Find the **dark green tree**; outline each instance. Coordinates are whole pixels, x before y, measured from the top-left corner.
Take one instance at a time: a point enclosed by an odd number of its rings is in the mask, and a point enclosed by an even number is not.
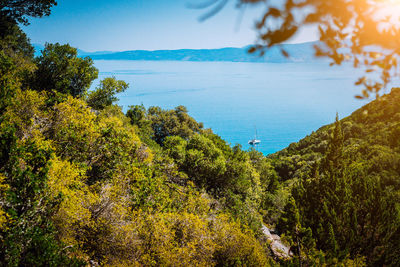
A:
[[[152,127],[152,121],[151,121],[146,108],[142,104],[140,105],[129,106],[129,108],[126,114],[126,115],[130,120],[131,124],[137,126],[138,130],[141,140],[151,147],[156,149],[160,146],[154,140],[154,131]]]
[[[344,140],[343,133],[341,125],[341,123],[339,120],[338,114],[336,114],[335,122],[328,149],[326,152],[325,157],[322,163],[321,167],[326,170],[333,171],[339,171],[341,168],[343,157],[343,144]]]
[[[390,144],[390,140],[380,139],[379,128],[372,127],[371,139],[364,138],[355,140],[345,140],[343,132],[344,125],[347,131],[353,127],[348,117],[343,123],[337,119],[333,126],[324,127],[321,132],[329,133],[324,138],[329,138],[327,149],[319,163],[309,162],[314,165],[312,174],[302,174],[292,190],[292,194],[300,214],[300,220],[303,227],[311,229],[312,235],[316,242],[316,248],[325,252],[325,260],[330,261],[353,259],[360,259],[360,256],[365,256],[367,263],[372,266],[390,264],[398,260],[391,252],[398,249],[392,242],[398,228],[397,223],[399,219],[398,213],[393,210],[399,201],[396,195],[399,187],[393,183],[391,164],[397,165],[397,154],[391,155],[387,147],[371,145],[378,140]],[[291,217],[285,212],[278,224],[278,228],[290,227],[284,220]],[[379,113],[374,113],[373,117],[363,116],[369,120]],[[375,109],[375,103],[369,107]],[[373,120],[373,124],[380,122]],[[291,237],[296,237],[292,232]],[[382,104],[378,100],[377,105]],[[353,146],[348,144],[354,142]],[[387,163],[388,159],[392,164]],[[322,142],[319,138],[317,142]],[[302,151],[306,151],[302,146]]]
[[[297,206],[295,199],[292,197],[290,197],[284,209],[284,211],[278,222],[278,230],[282,233],[286,234],[289,238],[292,245],[291,250],[298,258],[299,263],[301,264],[303,260],[304,255],[309,256],[309,255],[315,247],[315,242],[312,236],[312,232],[310,228],[306,228],[302,226],[300,215],[300,211]]]
[[[137,125],[142,128],[142,124],[146,119],[148,122],[147,117],[147,112],[146,108],[142,105],[135,105],[133,106],[129,106],[129,108],[126,114],[126,115],[130,120],[131,124],[136,125]]]
[[[11,20],[17,23],[22,23],[26,25],[28,24],[28,17],[41,17],[50,15],[51,7],[57,4],[55,0],[2,0],[0,3],[0,21],[6,19]]]
[[[17,24],[11,23],[7,23],[7,25],[4,25],[4,29],[0,31],[0,49],[5,53],[10,56],[14,56],[14,57],[18,56],[32,60],[34,55],[34,49],[30,43],[30,40]]]
[[[89,57],[81,58],[77,56],[77,49],[72,47],[67,44],[63,45],[57,44],[46,44],[41,56],[34,60],[37,66],[37,69],[33,75],[31,85],[33,89],[40,91],[50,91],[54,90],[57,92],[71,95],[75,97],[79,97],[84,96],[91,84],[98,76],[98,70],[93,65],[93,61]]]
[[[9,103],[19,85],[18,81],[15,78],[17,71],[17,69],[12,59],[6,55],[3,51],[0,51],[0,108],[0,116],[2,115]]]

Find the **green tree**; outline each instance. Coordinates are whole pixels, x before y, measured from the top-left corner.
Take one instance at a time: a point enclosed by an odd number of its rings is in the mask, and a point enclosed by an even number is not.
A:
[[[196,134],[187,142],[181,137],[177,137],[175,136],[166,138],[165,141],[167,150],[170,156],[176,159],[176,161],[180,164],[180,168],[200,186],[209,189],[216,189],[214,190],[222,189],[223,183],[227,183],[229,181],[223,181],[223,175],[226,170],[226,162],[223,153],[214,145],[212,141],[202,135]]]
[[[127,89],[129,85],[125,82],[121,80],[117,80],[114,76],[110,78],[106,78],[101,81],[99,86],[93,91],[88,94],[87,101],[88,105],[97,110],[103,109],[107,106],[111,105],[118,101],[118,99],[115,95],[119,93],[123,92]]]
[[[127,112],[126,111],[126,115],[130,120],[131,124],[136,126],[138,128],[138,132],[140,137],[142,141],[152,148],[154,149],[158,149],[160,145],[156,143],[154,139],[154,131],[152,127],[152,122],[149,116],[148,115],[147,109],[145,108],[143,104],[142,104],[140,105],[129,106],[129,108]]]
[[[275,193],[277,190],[279,186],[278,176],[276,172],[274,167],[272,166],[271,162],[268,158],[264,157],[262,153],[252,149],[249,153],[250,159],[253,165],[256,169],[260,175],[260,182],[267,192],[271,193]]]
[[[60,248],[61,244],[56,240],[55,230],[52,225],[51,217],[57,205],[57,201],[49,201],[45,193],[47,186],[48,174],[48,163],[53,152],[46,142],[32,140],[28,140],[14,145],[7,167],[3,170],[5,173],[6,181],[9,186],[7,193],[6,204],[7,212],[10,219],[6,229],[0,232],[0,237],[2,241],[0,245],[0,258],[2,263],[8,266],[56,265],[73,264],[73,262],[64,255],[65,251]]]
[[[12,23],[8,23],[8,24],[4,26],[6,28],[0,32],[0,49],[9,56],[13,56],[16,57],[17,55],[32,60],[34,55],[34,49],[30,43],[30,41],[26,34],[22,31],[18,25]]]
[[[154,134],[154,139],[158,144],[162,145],[166,137],[175,135],[180,136],[185,139],[187,139],[196,133],[200,133],[203,128],[203,124],[198,122],[190,116],[188,115],[186,107],[182,106],[178,106],[173,110],[164,110],[159,107],[150,107],[147,112],[148,119],[151,120],[151,126],[153,130]]]
[[[306,228],[302,226],[300,215],[300,212],[293,197],[290,197],[284,209],[284,211],[278,222],[278,230],[282,233],[287,234],[292,245],[291,249],[294,254],[299,257],[300,266],[301,265],[303,254],[309,255],[310,251],[314,249],[315,245],[315,241],[312,237],[312,232],[310,228]]]
[[[33,89],[40,91],[50,91],[54,90],[60,93],[67,94],[77,97],[84,96],[93,81],[98,77],[98,70],[93,65],[93,61],[89,57],[83,58],[79,58],[77,55],[77,49],[72,47],[67,44],[63,45],[57,44],[47,44],[43,50],[41,55],[35,61],[37,68],[33,75],[31,85]]]
[[[316,243],[316,248],[322,250],[326,261],[345,261],[349,258],[356,261],[364,257],[369,266],[374,266],[386,264],[390,265],[399,260],[391,251],[398,251],[398,247],[391,241],[397,236],[399,215],[395,207],[400,202],[397,196],[399,187],[393,176],[398,177],[398,168],[392,166],[398,166],[398,154],[389,148],[392,144],[387,130],[397,125],[398,119],[393,115],[389,117],[376,111],[382,108],[392,110],[391,105],[398,105],[394,99],[382,104],[380,99],[370,104],[350,117],[340,122],[337,117],[335,124],[324,127],[296,145],[292,146],[292,154],[300,154],[304,158],[308,158],[308,164],[312,166],[312,172],[299,173],[292,189],[292,195],[299,211],[301,225],[305,228],[309,228]],[[323,158],[315,157],[308,154],[313,143],[322,143],[324,139],[328,139],[327,147],[323,153]],[[364,134],[360,138],[358,132],[352,132],[355,121],[364,120]],[[283,229],[291,225],[284,219],[289,220],[290,216],[285,211],[278,223],[278,228]],[[361,115],[367,109],[371,112],[372,116]],[[290,237],[294,239],[296,235],[291,232]],[[389,98],[396,96],[394,91]],[[343,134],[347,132],[348,139]]]
[[[127,117],[130,118],[131,124],[136,125],[138,125],[141,129],[143,121],[145,121],[147,116],[147,112],[146,108],[143,105],[139,105],[129,106],[129,108],[126,114]]]
[[[15,93],[16,89],[22,86],[25,82],[27,75],[32,72],[35,67],[33,63],[31,62],[33,58],[33,49],[25,33],[15,24],[9,23],[4,31],[0,31],[0,117],[11,98]]]
[[[13,61],[10,57],[6,56],[3,51],[0,51],[0,89],[1,87],[0,94],[0,117],[3,113],[14,95],[16,90],[20,84],[16,78],[17,69]]]
[[[50,15],[51,9],[52,6],[56,5],[56,0],[2,0],[0,3],[0,20],[10,19],[18,23],[22,23],[26,25],[28,24],[28,17],[41,17]]]
[[[339,120],[338,114],[336,114],[335,122],[328,149],[325,154],[325,158],[323,162],[322,168],[333,168],[337,169],[340,168],[340,165],[343,158],[343,144],[344,140],[343,133],[341,125],[341,123]]]

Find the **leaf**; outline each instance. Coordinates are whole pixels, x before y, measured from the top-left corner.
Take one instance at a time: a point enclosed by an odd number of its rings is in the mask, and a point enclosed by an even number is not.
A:
[[[356,83],[355,81],[355,85],[359,85],[363,84],[366,80],[366,77],[362,77],[360,78],[359,79]]]
[[[353,63],[354,68],[357,68],[359,64],[359,62],[358,58],[355,58],[354,61],[354,65]]]
[[[371,58],[377,59],[382,56],[382,54],[378,52],[370,52],[369,55]]]
[[[309,14],[305,19],[304,22],[307,23],[313,23],[318,21],[318,15],[314,13]]]
[[[253,46],[248,49],[248,53],[252,53],[256,52],[257,48],[256,50],[256,47]]]
[[[281,49],[281,51],[282,55],[286,58],[289,58],[290,55],[289,54],[285,49]]]
[[[270,9],[269,7],[268,15],[272,16],[273,17],[280,17],[281,15],[281,13],[279,9],[271,7]]]

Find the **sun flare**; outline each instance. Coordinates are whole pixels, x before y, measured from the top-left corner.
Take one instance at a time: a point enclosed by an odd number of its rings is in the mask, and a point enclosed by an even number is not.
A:
[[[393,15],[398,17],[400,14],[400,0],[385,0],[381,2],[384,9],[385,8],[388,13],[388,15]]]
[[[377,0],[376,3],[376,8],[375,12],[374,12],[378,20],[381,20],[383,18],[387,18],[390,25],[397,27],[400,27],[400,0]]]

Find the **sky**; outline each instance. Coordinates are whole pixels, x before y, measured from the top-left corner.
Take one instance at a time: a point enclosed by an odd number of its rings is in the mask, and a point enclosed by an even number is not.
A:
[[[252,44],[256,41],[257,37],[254,27],[255,22],[263,12],[262,6],[255,6],[247,7],[243,12],[235,7],[235,0],[230,0],[225,8],[214,16],[202,22],[198,21],[200,17],[207,13],[207,9],[195,9],[187,6],[202,3],[209,0],[77,0],[59,0],[57,6],[53,7],[51,16],[38,19],[31,19],[31,25],[23,28],[30,38],[32,43],[43,44],[47,42],[52,43],[67,43],[85,51],[116,51],[137,50],[182,49],[186,48],[199,49],[230,47],[241,47]],[[315,30],[309,27],[295,37],[290,43],[297,43],[317,40]]]

